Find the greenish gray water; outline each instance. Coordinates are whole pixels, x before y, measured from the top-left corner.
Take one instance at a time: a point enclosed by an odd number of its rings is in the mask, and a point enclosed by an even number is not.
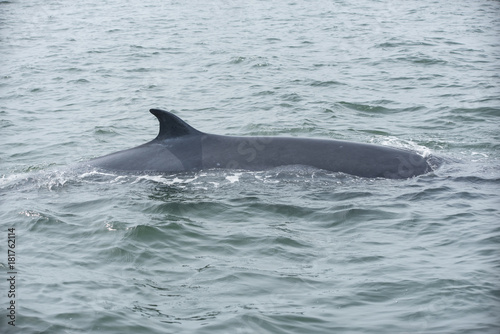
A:
[[[253,2],[216,1],[212,2],[104,1],[87,0],[69,4],[57,1],[0,1],[1,74],[0,89],[0,268],[0,331],[10,333],[498,333],[500,308],[500,153],[499,121],[500,113],[500,3],[496,1],[361,1]],[[204,132],[239,135],[284,135],[341,139],[410,148],[442,157],[445,162],[436,172],[408,180],[366,179],[300,168],[284,168],[263,172],[209,170],[196,173],[156,176],[122,175],[72,170],[71,164],[149,141],[157,134],[157,121],[146,111],[152,107],[167,108]],[[10,270],[7,256],[9,228],[16,228],[16,297],[8,297]],[[16,302],[16,327],[8,325],[9,301]]]

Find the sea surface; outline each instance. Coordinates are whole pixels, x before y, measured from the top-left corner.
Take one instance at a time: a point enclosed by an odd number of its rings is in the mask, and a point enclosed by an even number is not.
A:
[[[131,0],[31,1],[3,0],[0,5],[0,333],[454,333],[500,333],[500,2],[491,0],[353,1],[175,1]],[[405,180],[370,179],[294,166],[265,171],[214,170],[166,175],[132,175],[72,168],[76,163],[152,140],[158,132],[157,120],[147,111],[151,108],[168,109],[202,132],[230,135],[262,135],[328,138],[399,147],[439,157],[444,163],[432,173]]]

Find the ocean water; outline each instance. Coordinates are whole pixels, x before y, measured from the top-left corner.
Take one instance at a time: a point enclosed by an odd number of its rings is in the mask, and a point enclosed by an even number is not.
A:
[[[221,1],[40,1],[0,1],[0,333],[500,333],[500,2],[489,0],[467,1]],[[368,179],[291,166],[268,171],[212,170],[171,175],[131,175],[75,170],[71,165],[102,155],[141,144],[157,136],[158,125],[148,108],[167,108],[203,132],[232,135],[265,135],[331,138],[407,148],[441,157],[443,164],[434,172],[406,180]]]

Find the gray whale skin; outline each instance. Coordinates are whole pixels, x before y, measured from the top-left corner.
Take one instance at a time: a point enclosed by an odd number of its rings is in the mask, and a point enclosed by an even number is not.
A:
[[[149,173],[166,173],[185,172],[219,168],[257,171],[292,165],[303,165],[334,172],[340,172],[360,177],[375,178],[405,179],[433,171],[427,159],[412,151],[384,146],[327,139],[300,138],[294,137],[246,137],[217,135],[204,133],[195,129],[174,114],[160,109],[152,109],[149,111],[158,118],[160,125],[159,135],[149,142],[139,146],[100,157],[86,162],[89,166],[115,171]]]

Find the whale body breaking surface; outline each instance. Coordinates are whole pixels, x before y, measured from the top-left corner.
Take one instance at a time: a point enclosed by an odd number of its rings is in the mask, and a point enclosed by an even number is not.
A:
[[[303,165],[334,172],[339,172],[361,177],[378,178],[405,179],[433,171],[428,158],[409,150],[378,145],[326,139],[262,136],[227,136],[204,133],[192,127],[176,115],[162,109],[150,109],[151,113],[156,116],[160,124],[159,133],[155,139],[139,146],[110,154],[90,160],[86,164],[90,166],[114,171],[148,173],[171,173],[196,171],[215,168],[260,171],[282,166]]]

